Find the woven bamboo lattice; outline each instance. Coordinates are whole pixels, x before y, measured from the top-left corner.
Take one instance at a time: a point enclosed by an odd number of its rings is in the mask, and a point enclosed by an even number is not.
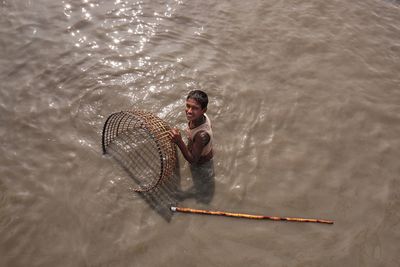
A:
[[[110,154],[128,173],[135,183],[133,190],[140,192],[145,192],[150,190],[157,186],[159,182],[170,178],[174,171],[176,160],[176,149],[168,133],[171,128],[167,123],[151,113],[139,110],[132,110],[128,111],[123,111],[111,114],[107,119],[104,125],[102,139],[103,154]]]

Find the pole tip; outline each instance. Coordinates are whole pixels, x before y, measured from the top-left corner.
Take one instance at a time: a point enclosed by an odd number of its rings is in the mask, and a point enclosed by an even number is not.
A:
[[[171,211],[175,212],[176,211],[176,207],[172,206],[170,207]]]

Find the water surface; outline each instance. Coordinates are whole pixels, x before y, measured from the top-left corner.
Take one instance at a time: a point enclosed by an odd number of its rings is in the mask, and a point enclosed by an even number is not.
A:
[[[53,1],[3,0],[0,4],[0,123],[1,150],[0,157],[0,266],[244,266],[399,266],[398,246],[400,239],[400,168],[398,162],[400,155],[400,9],[397,1],[181,1],[79,0]],[[116,111],[137,108],[152,112],[181,129],[185,128],[184,103],[186,94],[192,89],[204,89],[210,96],[208,114],[212,121],[215,138],[215,190],[211,203],[205,204],[189,198],[181,202],[183,206],[281,216],[326,218],[335,220],[334,226],[274,222],[176,214],[168,221],[130,189],[130,179],[101,150],[101,130],[107,116]],[[181,161],[181,185],[184,189],[193,186],[188,164]]]

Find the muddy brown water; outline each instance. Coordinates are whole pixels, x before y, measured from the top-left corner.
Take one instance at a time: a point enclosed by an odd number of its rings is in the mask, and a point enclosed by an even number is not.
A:
[[[37,0],[2,0],[0,4],[0,123],[0,266],[399,266],[400,222],[400,176],[400,7],[398,1],[207,1]],[[181,206],[280,216],[325,218],[335,220],[334,226],[325,225],[246,220],[229,218],[175,214],[168,221],[129,187],[130,180],[101,150],[101,130],[107,116],[115,111],[137,108],[152,112],[176,127],[185,128],[184,104],[186,92],[195,88],[207,91],[210,98],[208,112],[215,134],[214,191],[207,204],[190,197],[179,202]],[[193,184],[188,164],[180,159],[181,187],[189,191]]]

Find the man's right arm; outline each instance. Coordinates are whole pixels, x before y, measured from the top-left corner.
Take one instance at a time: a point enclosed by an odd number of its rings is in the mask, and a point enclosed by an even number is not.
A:
[[[193,164],[198,162],[201,156],[202,151],[204,147],[209,141],[209,136],[206,132],[206,135],[196,134],[195,138],[194,138],[191,151],[190,152],[188,148],[182,139],[182,138],[178,129],[173,129],[170,133],[173,142],[177,144],[182,153],[184,157],[189,163]],[[207,137],[208,135],[208,142],[204,143],[206,141]]]

